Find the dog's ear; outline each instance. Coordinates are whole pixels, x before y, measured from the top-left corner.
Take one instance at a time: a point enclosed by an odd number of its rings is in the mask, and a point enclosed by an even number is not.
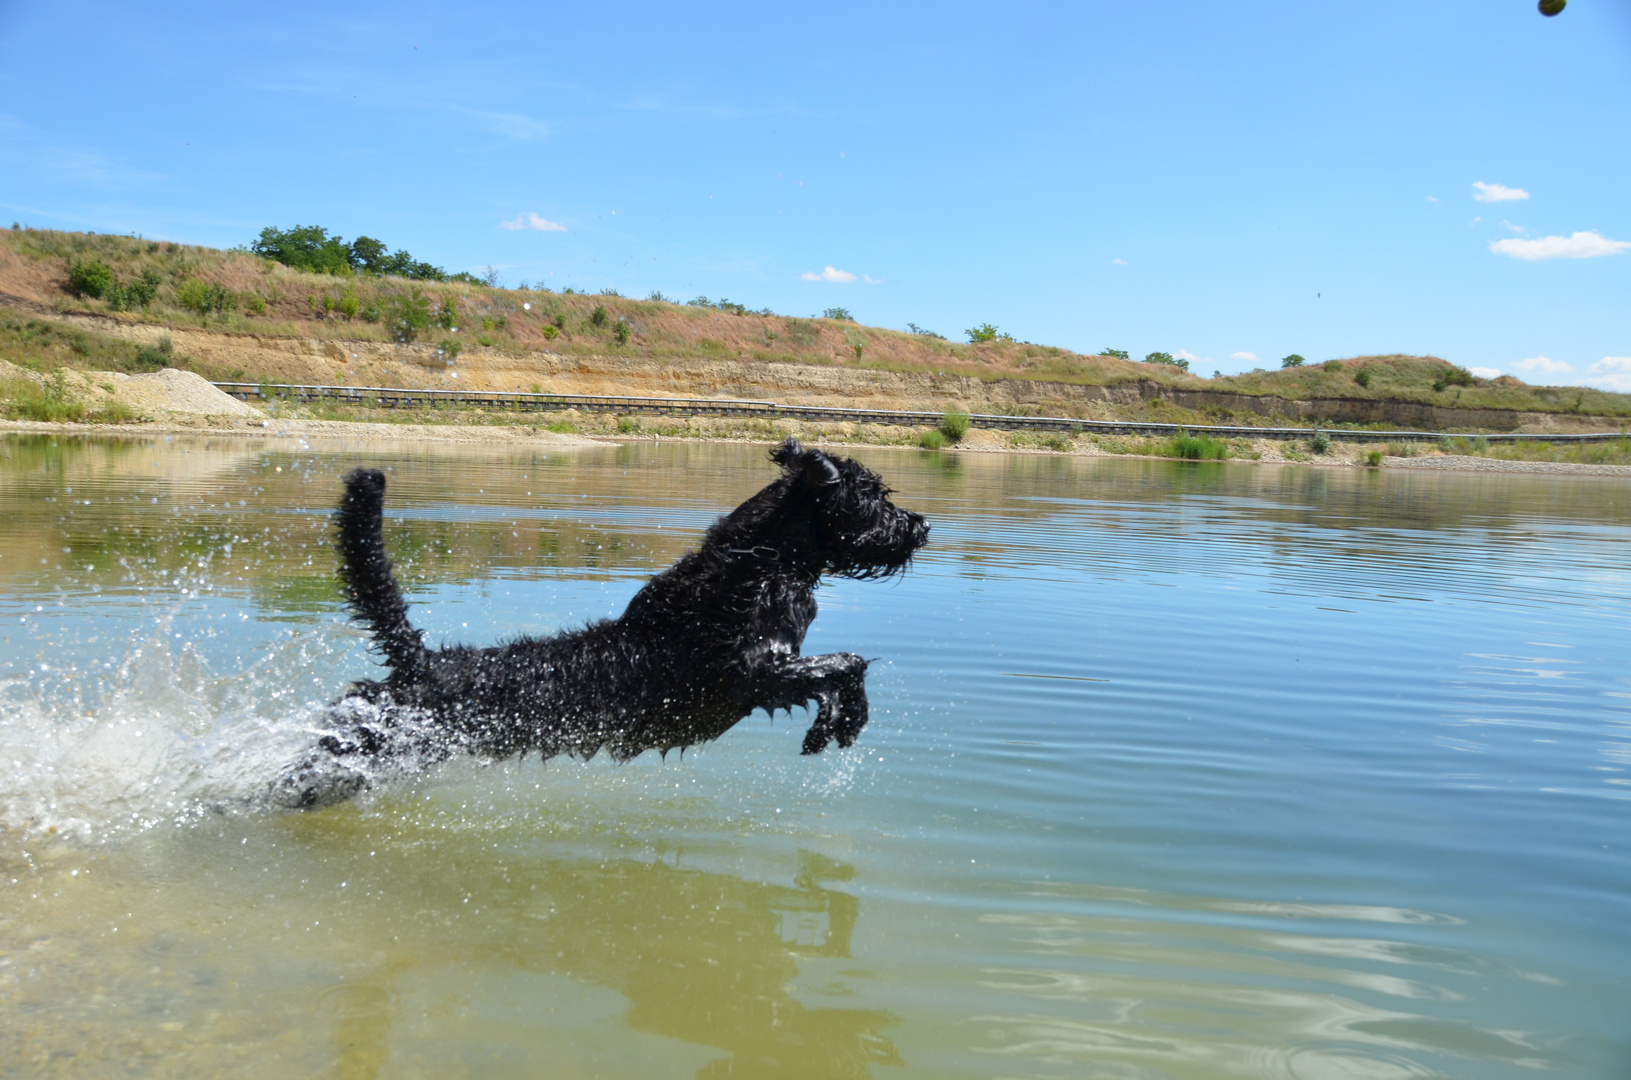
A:
[[[800,443],[792,437],[788,437],[782,445],[772,450],[769,455],[772,461],[787,470],[792,471],[798,466],[805,452]]]
[[[806,451],[803,463],[803,470],[806,477],[811,483],[819,487],[835,486],[841,479],[838,468],[827,454],[818,450]]]

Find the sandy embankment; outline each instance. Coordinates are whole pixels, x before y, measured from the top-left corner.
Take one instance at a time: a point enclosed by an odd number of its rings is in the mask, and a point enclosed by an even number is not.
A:
[[[654,436],[629,433],[612,440],[550,431],[531,425],[400,424],[294,419],[274,416],[226,394],[194,372],[170,368],[137,376],[111,372],[86,372],[63,369],[64,391],[96,413],[117,400],[144,420],[137,427],[0,420],[0,431],[43,431],[105,434],[131,432],[481,444],[587,446]],[[1432,453],[1410,458],[1386,458],[1384,467],[1417,470],[1456,470],[1490,472],[1631,476],[1631,466],[1512,461]],[[959,452],[1070,453],[1085,456],[1115,456],[1085,437],[1076,439],[1072,451],[1043,450],[1015,444],[1008,432],[975,428],[963,439]],[[1323,458],[1288,457],[1286,444],[1271,440],[1254,440],[1251,452],[1257,462],[1271,463],[1295,462],[1328,466],[1354,466],[1369,446],[1340,442]],[[780,426],[825,445],[868,445],[853,439],[855,424],[809,425],[784,420]],[[742,434],[710,433],[707,421],[689,425],[690,441],[742,441]],[[46,377],[0,362],[0,378],[24,378],[43,384]]]

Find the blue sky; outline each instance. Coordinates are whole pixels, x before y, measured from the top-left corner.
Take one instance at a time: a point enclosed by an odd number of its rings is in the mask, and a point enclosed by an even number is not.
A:
[[[863,322],[904,328],[908,321],[961,340],[963,328],[990,321],[1020,339],[1089,351],[1109,347],[1190,355],[1199,374],[1383,351],[1426,353],[1533,381],[1631,387],[1631,1],[1573,0],[1558,18],[1539,17],[1532,0],[1347,4],[1148,2],[1051,5],[622,5],[142,5],[0,0],[0,214],[34,226],[128,233],[222,246],[250,242],[264,225],[320,224],[349,238],[366,233],[451,270],[496,267],[506,282],[730,299],[796,316],[845,305]]]

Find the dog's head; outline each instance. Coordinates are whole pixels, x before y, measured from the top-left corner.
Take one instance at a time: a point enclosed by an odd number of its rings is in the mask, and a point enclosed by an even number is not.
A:
[[[928,525],[920,514],[895,506],[889,499],[891,491],[875,473],[851,459],[831,456],[821,450],[804,448],[791,437],[771,453],[771,459],[783,467],[789,495],[810,499],[813,505],[812,517],[824,572],[857,579],[884,577],[906,569],[914,553],[927,542]]]

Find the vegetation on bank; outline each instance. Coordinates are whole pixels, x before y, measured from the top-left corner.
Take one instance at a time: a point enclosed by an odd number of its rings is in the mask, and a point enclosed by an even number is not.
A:
[[[318,227],[264,230],[255,250],[227,251],[128,237],[29,229],[0,230],[0,292],[60,312],[81,312],[175,328],[204,328],[229,334],[428,344],[450,358],[479,347],[508,353],[813,364],[916,374],[936,379],[1033,380],[1111,387],[1137,384],[1139,401],[1115,408],[1141,417],[1181,423],[1272,421],[1206,402],[1213,393],[1296,400],[1337,398],[1412,402],[1443,407],[1631,417],[1631,396],[1575,387],[1534,387],[1509,377],[1486,381],[1438,358],[1395,355],[1308,362],[1293,353],[1278,368],[1204,380],[1166,352],[1152,352],[1140,363],[1118,348],[1093,356],[1016,340],[987,322],[968,330],[968,343],[953,342],[913,324],[904,332],[860,325],[841,307],[808,318],[779,315],[729,300],[620,297],[615,290],[502,289],[467,274],[457,280],[365,236],[348,243]],[[257,378],[257,373],[211,372],[193,367],[210,378]],[[84,353],[73,366],[93,366]],[[960,397],[952,380],[945,396]]]

